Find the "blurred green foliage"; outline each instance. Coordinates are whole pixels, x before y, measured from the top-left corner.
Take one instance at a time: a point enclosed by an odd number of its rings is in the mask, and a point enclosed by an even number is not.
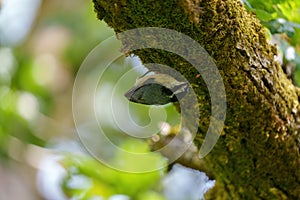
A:
[[[67,154],[61,162],[66,169],[68,174],[63,181],[63,187],[66,194],[71,198],[86,200],[96,196],[106,199],[116,194],[121,194],[129,196],[133,200],[149,200],[153,199],[158,200],[166,199],[160,194],[161,187],[158,183],[167,169],[162,169],[155,171],[146,173],[138,174],[124,172],[113,169],[102,164],[98,161],[92,158],[85,156],[80,156],[72,154]],[[120,162],[121,159],[124,164],[124,168],[131,168],[131,165],[138,165],[142,168],[146,166],[159,166],[163,161],[167,165],[166,159],[158,154],[153,154],[149,155],[148,159],[140,161],[136,160],[132,160],[124,154],[121,153],[113,158],[114,162]],[[119,147],[126,151],[133,151],[137,153],[150,153],[148,144],[137,140],[127,140]],[[78,179],[83,180],[82,184],[78,184]],[[77,179],[77,184],[74,185],[75,179]]]
[[[36,97],[40,103],[40,112],[47,113],[47,110],[50,110],[52,101],[48,89],[40,86],[36,83],[31,75],[32,62],[27,62],[24,60],[30,60],[30,57],[23,60],[18,58],[18,67],[15,62],[13,67],[17,70],[8,74],[11,77],[6,77],[10,81],[3,82],[0,86],[0,136],[1,134],[0,141],[0,154],[1,158],[8,158],[8,145],[12,135],[25,143],[29,143],[41,146],[45,146],[46,141],[39,137],[35,135],[35,127],[32,123],[31,119],[24,117],[20,111],[19,105],[23,94],[27,94],[32,95],[33,98]]]
[[[299,31],[300,25],[300,2],[296,0],[271,0],[267,1],[259,0],[244,0],[245,3],[250,10],[255,13],[260,20],[261,20],[262,24],[269,28],[272,34],[279,33],[286,33],[290,38],[293,46],[300,43],[300,29]]]
[[[60,105],[60,99],[67,98],[67,103],[71,105],[70,98],[74,79],[82,62],[91,50],[102,41],[113,35],[113,31],[104,23],[99,21],[93,11],[93,4],[83,1],[67,11],[64,5],[52,8],[55,1],[46,3],[41,8],[43,13],[38,18],[35,27],[23,45],[14,47],[0,47],[0,57],[7,59],[7,72],[0,76],[0,156],[6,163],[13,159],[19,159],[16,154],[20,151],[22,156],[26,156],[27,145],[35,145],[46,148],[53,143],[53,139],[67,137],[56,133],[54,129],[50,129],[48,123],[53,123],[48,117],[53,119],[58,125],[66,117],[60,113],[72,113],[64,105]],[[131,199],[160,200],[165,199],[161,193],[161,187],[158,183],[166,172],[165,168],[157,171],[141,174],[134,174],[118,171],[102,164],[97,160],[85,154],[79,155],[69,153],[55,152],[64,156],[60,163],[66,170],[67,176],[63,177],[62,188],[64,192],[69,198],[80,199],[89,199],[99,197],[105,199],[118,194],[128,195]],[[122,161],[125,169],[148,166],[167,166],[167,160],[159,154],[151,154],[145,160],[139,161],[133,160],[125,154],[120,153],[111,158],[114,163]],[[149,148],[146,142],[138,140],[128,140],[122,136],[121,132],[111,127],[107,127],[107,131],[111,131],[111,139],[118,142],[125,151],[141,153],[149,153]],[[101,80],[101,84],[114,84],[126,70],[132,69],[132,65],[125,62],[125,58],[123,57],[114,62]],[[149,107],[137,105],[137,107],[133,108],[137,123],[146,125],[151,119],[144,114],[148,112]],[[170,105],[166,110],[168,118],[174,125],[178,117],[174,108]],[[136,79],[132,76],[126,87],[131,87]],[[16,147],[12,142],[16,139],[21,145]],[[4,59],[0,59],[3,67]],[[116,135],[122,139],[114,139]],[[61,74],[68,77],[60,78]],[[70,140],[77,140],[74,136]],[[66,86],[64,81],[69,81]],[[59,5],[60,1],[55,2]]]

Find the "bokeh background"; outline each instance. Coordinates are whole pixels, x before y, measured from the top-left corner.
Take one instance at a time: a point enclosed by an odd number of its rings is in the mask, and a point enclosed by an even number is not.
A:
[[[78,71],[82,63],[91,50],[104,40],[113,35],[113,31],[103,22],[98,21],[92,3],[84,0],[47,1],[35,0],[6,0],[2,2],[0,14],[0,158],[0,199],[22,199],[26,200],[43,199],[57,200],[64,199],[127,199],[131,197],[137,199],[164,199],[159,182],[166,171],[165,167],[158,171],[141,175],[124,173],[112,169],[102,164],[90,156],[79,140],[73,119],[72,108],[72,97],[73,85]],[[142,140],[127,137],[114,122],[114,116],[110,108],[111,98],[111,91],[116,90],[115,98],[121,107],[127,101],[123,95],[126,90],[133,86],[136,78],[146,71],[140,64],[138,59],[133,56],[129,58],[122,57],[116,60],[105,72],[98,85],[96,96],[98,103],[96,112],[101,119],[101,125],[109,135],[110,139],[127,151],[147,153],[149,149],[147,142]],[[146,126],[153,121],[151,117],[169,122],[165,127],[178,124],[180,117],[172,105],[158,108],[133,104],[129,104],[130,110],[134,121],[141,126]],[[162,163],[166,166],[166,159],[159,155],[152,155],[151,162],[127,161],[126,155],[112,155],[112,159],[116,162],[122,160],[126,163],[136,165],[154,166]],[[87,124],[78,124],[80,129],[86,131],[86,136],[92,136],[97,133],[97,124]],[[122,82],[115,90],[118,80],[127,72],[128,81]],[[109,147],[103,147],[99,140],[99,151],[104,151],[110,153]],[[84,99],[85,89],[83,88],[81,103],[88,105],[88,100]],[[86,79],[90,79],[93,71],[86,74]],[[157,120],[155,129],[159,130],[159,124]],[[83,109],[81,115],[85,118],[85,113]],[[125,121],[129,119],[118,119]]]

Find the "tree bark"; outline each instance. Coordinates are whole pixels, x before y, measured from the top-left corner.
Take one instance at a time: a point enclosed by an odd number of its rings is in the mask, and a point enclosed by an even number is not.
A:
[[[223,79],[226,91],[227,101],[227,112],[224,130],[216,145],[209,155],[204,158],[205,165],[217,180],[217,186],[207,194],[206,199],[300,199],[300,139],[299,128],[300,122],[299,89],[288,80],[281,67],[274,59],[277,49],[268,43],[265,34],[264,29],[254,15],[247,12],[240,0],[171,0],[167,1],[149,0],[138,1],[134,0],[94,0],[95,8],[99,19],[104,21],[118,33],[129,29],[143,27],[159,27],[172,29],[185,34],[197,41],[210,54],[217,66]],[[133,51],[146,63],[151,62],[164,64],[172,67],[183,74],[188,79],[192,79],[198,74],[191,66],[178,64],[180,59],[164,51],[148,50]],[[211,110],[208,91],[202,79],[200,78],[192,85],[201,107],[201,120],[195,142],[196,146],[200,147],[207,129]]]

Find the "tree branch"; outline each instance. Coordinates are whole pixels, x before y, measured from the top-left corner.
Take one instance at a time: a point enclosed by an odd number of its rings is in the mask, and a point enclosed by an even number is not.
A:
[[[300,172],[299,97],[300,91],[287,78],[280,66],[274,59],[276,48],[267,42],[263,28],[257,19],[246,11],[240,0],[171,0],[167,1],[147,0],[142,1],[132,0],[94,0],[95,8],[99,18],[102,19],[118,33],[132,28],[145,27],[162,27],[176,30],[189,36],[199,43],[213,58],[222,76],[226,90],[227,98],[227,116],[223,133],[211,153],[204,158],[206,167],[212,172],[217,181],[217,185],[207,197],[213,199],[300,199]],[[183,62],[179,57],[155,49],[134,51],[145,64],[151,62],[164,64],[174,68],[181,73],[188,79],[196,77],[197,73],[189,64],[178,65]],[[199,131],[195,140],[196,146],[200,147],[208,127],[211,108],[210,109],[209,94],[203,81],[200,77],[193,86],[201,107]]]

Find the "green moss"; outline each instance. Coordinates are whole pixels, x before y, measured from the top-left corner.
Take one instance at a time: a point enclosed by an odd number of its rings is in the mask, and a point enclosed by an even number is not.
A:
[[[299,107],[298,96],[299,92],[286,77],[280,67],[274,60],[276,49],[267,42],[263,28],[253,15],[246,12],[240,1],[228,0],[210,0],[206,1],[192,0],[171,0],[167,1],[147,0],[143,1],[133,0],[94,0],[95,8],[99,18],[104,20],[118,33],[132,28],[145,27],[162,27],[176,30],[189,36],[199,43],[213,58],[222,76],[226,90],[227,98],[227,115],[224,131],[213,151],[205,159],[206,165],[213,173],[217,180],[217,187],[208,195],[206,199],[300,199],[300,171],[299,146],[297,146],[299,118]],[[164,64],[174,68],[190,80],[197,76],[197,71],[184,60],[176,55],[156,49],[143,49],[133,52],[145,63],[151,62]],[[195,139],[195,144],[201,147],[209,122],[211,109],[209,93],[203,80],[199,78],[192,84],[198,99],[201,117],[198,134]],[[134,44],[135,40],[126,42]]]

